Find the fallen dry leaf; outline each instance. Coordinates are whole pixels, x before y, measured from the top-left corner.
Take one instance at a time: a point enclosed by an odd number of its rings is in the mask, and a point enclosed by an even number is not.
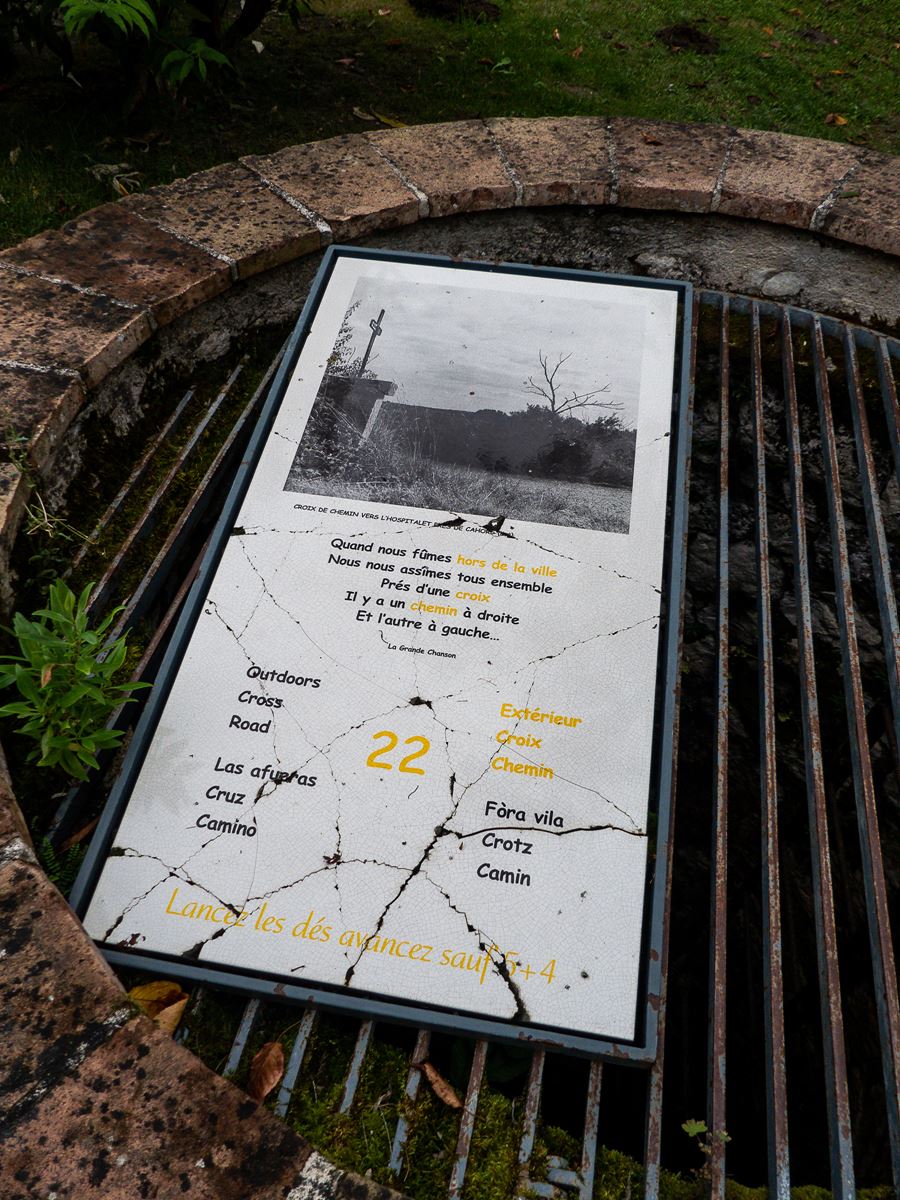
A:
[[[574,49],[571,53],[571,57],[575,59],[580,58],[583,53],[583,46],[580,45]]]
[[[405,123],[395,118],[389,116],[373,109],[373,113],[376,119],[381,123],[392,128],[401,128],[405,127]]]
[[[842,126],[848,124],[848,119],[841,114],[832,112],[828,114],[825,119],[825,123],[829,125]]]
[[[158,980],[132,988],[128,993],[128,997],[147,1015],[154,1018],[162,1011],[187,997],[178,983],[170,980]]]
[[[162,1030],[170,1035],[174,1034],[186,1007],[189,997],[175,981],[161,980],[138,986],[129,990],[128,997]]]
[[[280,1081],[284,1073],[284,1051],[280,1042],[270,1042],[264,1044],[254,1057],[250,1066],[246,1090],[249,1097],[260,1104]]]
[[[829,73],[835,76],[843,76],[848,75],[846,71],[838,69],[832,69]]]
[[[368,122],[373,122],[378,121],[376,117],[370,113],[355,106],[352,110],[353,115],[359,119]]]
[[[664,144],[662,140],[655,137],[648,133],[642,133],[642,140],[649,145],[659,146]]]
[[[161,1010],[154,1018],[157,1027],[169,1035],[173,1036],[179,1024],[188,1002],[189,997],[185,994],[181,999]]]
[[[448,1106],[455,1109],[462,1109],[462,1102],[458,1094],[452,1086],[437,1070],[428,1060],[417,1064],[425,1075],[434,1092],[439,1099]]]
[[[9,161],[12,166],[15,166],[19,158],[21,151],[21,146],[17,146],[9,150]]]
[[[397,48],[402,47],[405,43],[403,39],[399,38],[393,38],[385,41],[384,44],[386,48]]]
[[[392,10],[389,8],[380,8],[376,11],[379,17],[385,17],[391,15]]]
[[[347,67],[351,66],[355,61],[354,57],[345,57],[334,61],[339,65]]]
[[[552,39],[558,43],[561,39],[559,29],[555,27],[552,32]]]
[[[774,36],[774,27],[766,25],[761,27],[763,32],[770,36]]]

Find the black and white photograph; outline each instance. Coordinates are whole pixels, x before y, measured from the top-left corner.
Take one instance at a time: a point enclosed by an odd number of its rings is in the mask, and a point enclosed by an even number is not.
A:
[[[288,491],[625,534],[629,533],[644,331],[641,311],[600,297],[592,304],[527,291],[485,292],[470,287],[365,277],[359,280],[340,326],[284,490]]]

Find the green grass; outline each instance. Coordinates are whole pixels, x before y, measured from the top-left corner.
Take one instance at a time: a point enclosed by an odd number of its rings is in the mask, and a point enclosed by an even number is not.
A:
[[[20,69],[0,90],[0,245],[10,244],[115,196],[109,179],[97,180],[87,170],[94,163],[128,164],[145,188],[245,154],[271,151],[287,144],[379,127],[379,117],[408,124],[497,115],[617,114],[689,121],[715,121],[859,143],[889,153],[900,153],[900,122],[896,102],[900,61],[900,3],[896,0],[785,0],[622,0],[618,2],[500,0],[503,15],[497,23],[448,22],[417,16],[403,0],[384,0],[385,17],[361,0],[319,0],[322,13],[305,17],[298,32],[277,16],[261,29],[262,54],[247,45],[234,58],[239,74],[219,73],[212,87],[187,89],[180,99],[152,98],[126,121],[121,118],[114,68],[98,47],[81,49],[74,71],[82,87],[60,80],[56,60],[23,58]],[[689,21],[720,41],[718,53],[674,52],[653,37],[656,29]],[[829,114],[839,114],[847,124],[825,123]]]

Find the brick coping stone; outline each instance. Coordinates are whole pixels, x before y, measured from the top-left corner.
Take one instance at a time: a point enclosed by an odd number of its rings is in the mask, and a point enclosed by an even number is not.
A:
[[[900,256],[900,160],[857,147],[775,133],[621,118],[478,119],[349,135],[245,158],[106,205],[0,253],[0,408],[5,429],[15,429],[21,458],[0,465],[0,584],[11,595],[6,563],[35,476],[47,479],[70,424],[95,388],[160,328],[247,278],[317,251],[334,240],[353,240],[432,217],[524,206],[585,205],[734,216],[804,229],[892,256]],[[200,1200],[385,1200],[397,1194],[329,1164],[283,1123],[205,1067],[130,1006],[124,992],[57,890],[40,869],[0,751],[0,1188],[4,1200],[61,1200],[196,1197]]]

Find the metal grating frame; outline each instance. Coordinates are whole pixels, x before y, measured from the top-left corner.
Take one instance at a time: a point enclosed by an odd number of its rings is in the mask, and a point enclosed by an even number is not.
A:
[[[649,1072],[591,1060],[582,1089],[581,1160],[549,1159],[530,1177],[542,1112],[550,1053],[535,1048],[521,1090],[517,1196],[592,1196],[599,1146],[619,1143],[643,1159],[645,1196],[657,1200],[663,1165],[700,1165],[710,1196],[725,1195],[726,1169],[786,1200],[792,1183],[818,1183],[849,1200],[859,1184],[890,1183],[900,1195],[900,1013],[889,909],[900,891],[900,634],[889,552],[889,532],[900,508],[900,426],[896,378],[900,342],[802,309],[703,291],[694,312],[691,365],[693,430],[687,582],[679,616],[684,667],[675,738],[678,793],[664,940],[659,1057]],[[278,356],[129,601],[117,628],[150,620],[158,627],[135,673],[151,676],[196,571],[213,514],[277,366]],[[239,365],[205,413],[193,412],[189,391],[116,497],[100,526],[110,523],[148,472],[156,448],[187,422],[196,422],[180,455],[113,558],[96,593],[98,609],[113,602],[126,558],[155,528],[168,489],[242,370]],[[474,1041],[468,1083],[446,1184],[450,1200],[463,1196],[490,1044]],[[406,1149],[433,1035],[422,1028],[415,1035],[386,1169],[403,1188]],[[273,1109],[287,1116],[320,1015],[307,1009],[298,1024]],[[86,788],[70,793],[56,816],[51,837],[63,846],[84,835],[98,799]],[[269,1003],[251,998],[241,1015],[222,1073],[237,1073]],[[350,1114],[377,1025],[361,1021],[337,1109]],[[700,1113],[708,1126],[701,1155],[687,1147],[680,1123]],[[203,1012],[197,989],[181,1038]]]

